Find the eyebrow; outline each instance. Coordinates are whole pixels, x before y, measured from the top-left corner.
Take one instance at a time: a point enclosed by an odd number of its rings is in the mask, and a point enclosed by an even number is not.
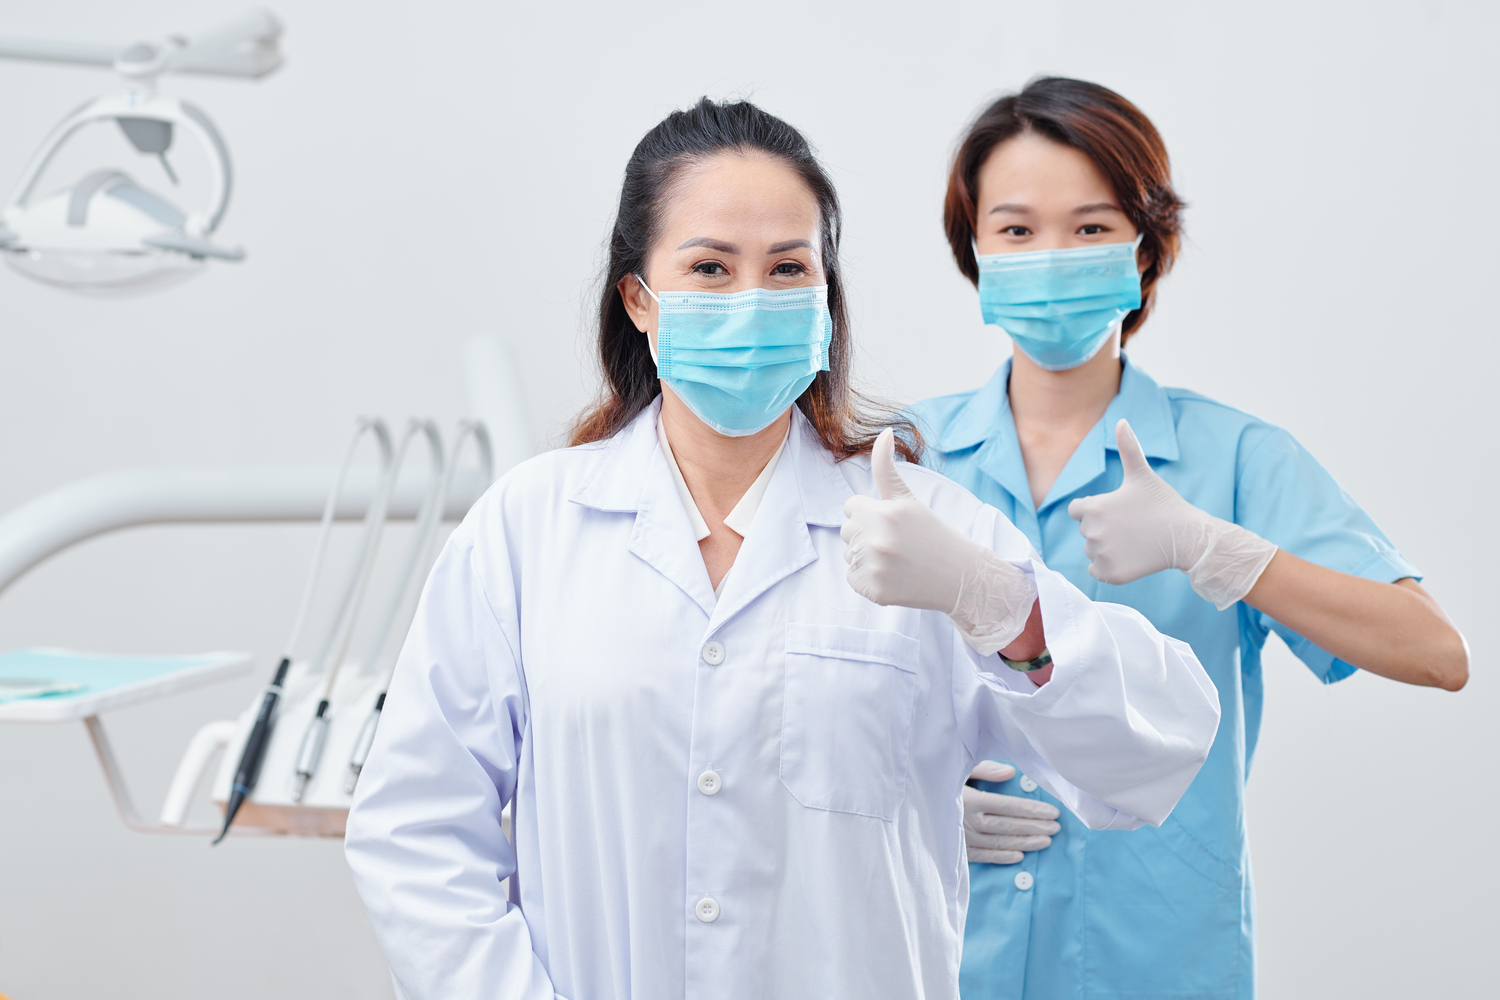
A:
[[[1086,214],[1091,212],[1107,210],[1124,213],[1118,206],[1110,202],[1099,202],[1082,205],[1073,210],[1073,214]],[[988,214],[1011,212],[1019,214],[1025,214],[1031,211],[1029,206],[1017,203],[1002,203],[991,208]]]
[[[680,250],[700,246],[728,254],[739,254],[739,248],[733,244],[707,237],[698,237],[686,241],[676,249]]]
[[[703,247],[727,254],[738,255],[740,251],[737,245],[708,237],[698,237],[686,241],[676,249],[680,250],[695,247]],[[772,245],[767,249],[766,254],[779,254],[792,249],[803,248],[811,248],[811,242],[805,239],[794,239]]]

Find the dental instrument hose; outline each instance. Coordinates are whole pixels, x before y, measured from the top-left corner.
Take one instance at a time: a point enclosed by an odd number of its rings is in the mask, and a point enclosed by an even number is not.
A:
[[[231,786],[221,832],[210,844],[215,846],[225,838],[240,808],[254,789],[275,720],[276,711],[295,648],[299,641],[321,573],[339,497],[359,441],[378,421],[360,418],[325,504],[313,559],[291,632],[270,684],[264,693],[260,707],[242,752]]]
[[[413,420],[408,425],[392,459],[387,438],[384,443],[386,464],[382,485],[366,516],[365,532],[359,560],[353,572],[332,631],[320,657],[326,672],[323,694],[305,732],[297,754],[292,800],[300,803],[320,764],[330,725],[329,711],[336,682],[345,658],[367,585],[374,566],[391,496],[403,464],[405,453],[412,439],[422,428],[421,422]],[[328,650],[333,650],[332,659],[328,658]]]
[[[422,591],[423,554],[428,553],[442,521],[448,495],[464,443],[471,436],[475,441],[485,482],[492,482],[494,477],[492,450],[485,424],[475,420],[465,420],[460,423],[451,454],[436,494],[430,497],[431,508],[424,507],[419,519],[419,528],[404,573],[400,579],[380,635],[373,647],[375,656],[380,656],[397,620],[402,626],[394,630],[398,636],[398,645],[390,657],[375,704],[365,722],[351,752],[345,788],[346,794],[354,792],[371,749],[404,637],[415,615]],[[429,440],[441,455],[441,444],[432,436],[437,432],[429,429]]]
[[[371,661],[378,661],[397,620],[402,617],[405,596],[412,580],[422,569],[424,553],[428,551],[433,530],[441,520],[448,482],[444,473],[445,459],[441,432],[433,421],[412,419],[411,430],[422,430],[427,441],[430,470],[430,485],[419,512],[411,543],[387,605],[379,619],[379,631],[371,647]],[[374,709],[362,726],[351,752],[344,792],[352,794],[373,742],[375,729],[384,701],[383,690]],[[460,442],[464,432],[460,430]]]

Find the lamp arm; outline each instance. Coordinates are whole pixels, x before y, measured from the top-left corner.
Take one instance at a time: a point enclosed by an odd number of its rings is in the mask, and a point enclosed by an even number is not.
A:
[[[160,72],[260,78],[279,68],[284,63],[278,47],[283,25],[268,11],[258,9],[204,31],[185,41],[177,39],[121,45],[103,44],[0,36],[0,58],[108,67],[115,67],[123,55],[140,46],[147,46],[165,56]]]

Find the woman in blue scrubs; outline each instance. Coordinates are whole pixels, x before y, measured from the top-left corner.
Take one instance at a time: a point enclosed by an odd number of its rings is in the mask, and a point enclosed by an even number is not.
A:
[[[1417,581],[1420,575],[1312,456],[1286,431],[1194,392],[1160,387],[1120,350],[1149,315],[1156,286],[1178,253],[1182,203],[1172,189],[1166,148],[1149,120],[1123,97],[1093,83],[1046,77],[988,107],[974,122],[954,159],[945,208],[946,228],[958,267],[978,287],[984,319],[1012,337],[1014,356],[979,389],[926,401],[913,409],[930,445],[928,462],[1003,512],[1055,568],[1093,598],[1133,606],[1164,633],[1189,642],[1218,686],[1224,717],[1207,763],[1164,825],[1126,833],[1089,831],[1055,804],[1034,782],[994,763],[974,776],[1012,778],[965,791],[970,858],[1012,863],[974,863],[961,980],[964,999],[1087,997],[1251,998],[1254,994],[1253,902],[1244,824],[1244,788],[1259,728],[1262,698],[1261,649],[1273,630],[1325,684],[1362,669],[1398,681],[1458,690],[1467,680],[1468,654],[1462,635]]]

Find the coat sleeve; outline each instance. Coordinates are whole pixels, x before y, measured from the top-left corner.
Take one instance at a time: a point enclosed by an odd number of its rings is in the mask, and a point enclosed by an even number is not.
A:
[[[1093,829],[1134,829],[1144,824],[1161,825],[1191,783],[1212,747],[1220,716],[1218,692],[1188,644],[1165,636],[1132,608],[1090,600],[1060,574],[1048,569],[1018,530],[992,507],[984,506],[977,517],[972,537],[994,548],[1034,580],[1038,590],[1047,645],[1055,664],[1050,681],[1039,688],[995,655],[981,656],[960,640],[954,643],[955,704],[963,741],[975,759],[1011,760]]]
[[[354,879],[401,993],[412,1000],[481,996],[506,1000],[551,1000],[555,995],[520,908],[502,890],[502,882],[516,873],[516,855],[501,828],[501,811],[514,795],[527,710],[514,627],[509,635],[501,619],[516,620],[509,579],[503,580],[499,614],[479,576],[472,523],[466,521],[452,536],[429,577],[387,695],[379,727],[349,815],[345,848]]]

